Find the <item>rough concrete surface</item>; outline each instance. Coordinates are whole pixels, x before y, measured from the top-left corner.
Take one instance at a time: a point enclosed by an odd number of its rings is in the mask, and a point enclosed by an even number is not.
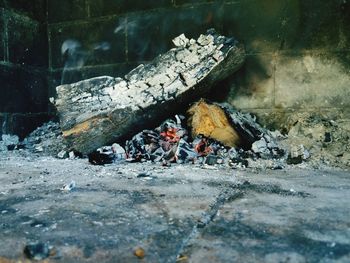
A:
[[[20,156],[14,152],[0,155],[0,262],[28,262],[23,252],[26,245],[33,242],[41,242],[52,246],[50,257],[43,262],[350,262],[350,207],[348,201],[350,197],[350,183],[348,171],[331,169],[313,170],[300,166],[291,166],[284,170],[237,170],[213,166],[179,165],[164,167],[149,163],[125,163],[102,166],[90,166],[86,159],[74,160],[60,160],[49,157]],[[64,185],[71,183],[73,190],[64,190]],[[145,253],[143,260],[134,255],[136,248],[139,256]]]

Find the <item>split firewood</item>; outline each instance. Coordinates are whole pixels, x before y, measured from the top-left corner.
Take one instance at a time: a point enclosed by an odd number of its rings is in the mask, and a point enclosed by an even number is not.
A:
[[[209,30],[206,35],[201,35],[197,40],[187,39],[183,34],[173,40],[176,47],[164,54],[159,56],[150,64],[138,66],[123,78],[116,78],[104,76],[81,81],[77,83],[57,86],[58,97],[55,102],[60,119],[60,123],[63,135],[69,147],[85,154],[91,152],[96,148],[126,139],[143,129],[153,127],[166,118],[175,114],[207,93],[216,81],[220,81],[240,68],[245,58],[244,48],[233,39],[218,35],[213,30]]]
[[[214,139],[222,143],[226,146],[231,147],[236,147],[240,146],[241,142],[240,136],[237,132],[232,126],[226,114],[223,109],[219,106],[215,104],[209,103],[203,100],[196,103],[189,109],[187,113],[189,114],[188,125],[190,128],[192,137],[194,138],[201,135]]]
[[[229,147],[240,148],[247,150],[251,150],[255,153],[264,158],[278,158],[284,155],[285,151],[279,147],[272,135],[271,132],[259,125],[256,120],[252,115],[235,110],[232,106],[225,104],[214,103],[201,99],[201,100],[192,105],[187,112],[188,114],[188,125],[191,130],[192,139],[202,134],[206,137],[214,139]]]

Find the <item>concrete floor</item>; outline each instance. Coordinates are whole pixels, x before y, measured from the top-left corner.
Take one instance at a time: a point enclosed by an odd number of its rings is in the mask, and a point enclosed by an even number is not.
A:
[[[0,157],[0,262],[25,262],[24,246],[32,242],[42,242],[52,246],[51,255],[45,262],[350,262],[350,172],[331,169],[317,170],[294,167],[276,171],[238,170],[216,167],[203,167],[192,165],[175,165],[167,167],[151,164],[117,164],[106,166],[92,166],[85,160],[62,160],[40,157],[34,159],[10,155]],[[63,185],[75,181],[75,188],[70,191],[62,190]],[[143,260],[133,254],[138,247],[145,252]]]

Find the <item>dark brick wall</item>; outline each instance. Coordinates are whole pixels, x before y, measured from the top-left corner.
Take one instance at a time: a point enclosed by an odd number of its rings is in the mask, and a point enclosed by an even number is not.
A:
[[[0,0],[0,94],[0,134],[5,133],[15,133],[22,137],[32,130],[45,119],[47,119],[48,111],[48,52],[47,29],[47,14],[46,0]]]

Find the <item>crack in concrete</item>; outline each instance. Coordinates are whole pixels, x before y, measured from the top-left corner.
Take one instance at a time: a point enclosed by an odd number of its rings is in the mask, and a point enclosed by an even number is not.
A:
[[[185,251],[186,247],[190,246],[191,242],[191,240],[195,240],[198,237],[199,233],[199,229],[202,229],[209,225],[215,218],[220,208],[227,202],[231,202],[238,199],[243,197],[244,193],[244,192],[239,190],[234,192],[233,193],[231,189],[225,189],[225,190],[221,192],[215,200],[203,214],[201,218],[199,220],[198,218],[198,223],[194,225],[191,232],[184,238],[182,243],[177,253],[177,258],[183,256],[183,252]]]
[[[199,229],[203,229],[209,225],[215,218],[220,208],[226,203],[232,202],[236,200],[241,198],[249,192],[254,191],[252,192],[275,194],[283,196],[294,196],[304,198],[311,197],[310,193],[302,192],[298,192],[284,189],[278,185],[258,184],[252,184],[248,181],[244,181],[243,183],[233,185],[225,186],[228,188],[221,192],[215,200],[214,203],[210,205],[207,211],[203,213],[202,217],[198,221],[198,223],[193,226],[192,230],[187,237],[184,238],[181,246],[177,254],[177,259],[184,255],[186,248],[187,247],[191,246],[191,241],[196,239],[200,233],[199,234]]]

